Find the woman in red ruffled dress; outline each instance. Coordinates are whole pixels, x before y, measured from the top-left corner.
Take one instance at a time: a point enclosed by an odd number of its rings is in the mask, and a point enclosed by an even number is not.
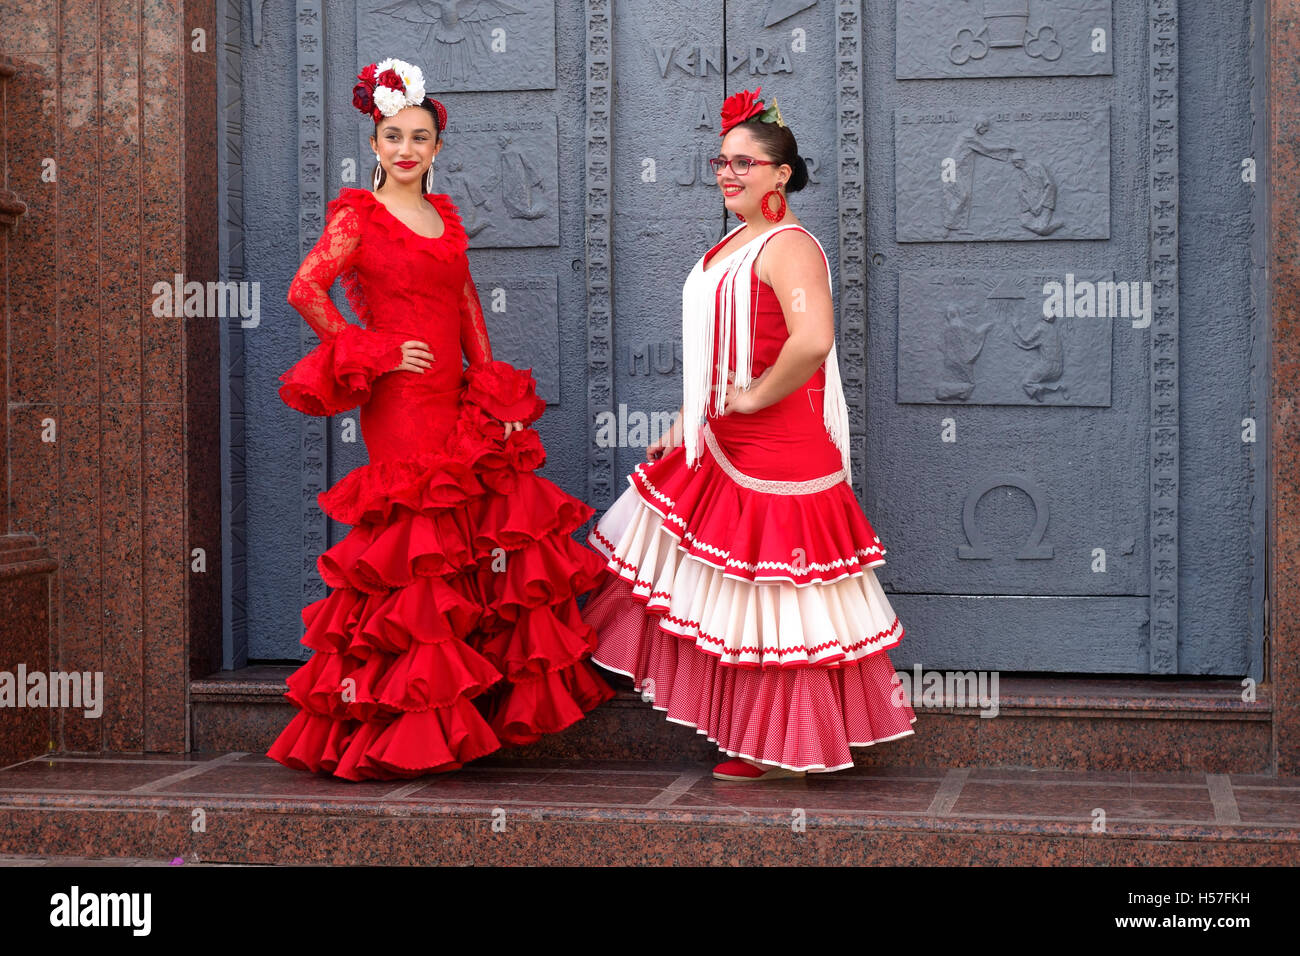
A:
[[[546,459],[537,433],[527,426],[545,410],[531,374],[494,360],[466,255],[468,237],[449,197],[431,193],[432,168],[447,121],[443,104],[425,97],[419,68],[388,59],[359,73],[353,102],[376,122],[374,191],[344,188],[328,208],[328,225],[290,284],[289,300],[318,334],[322,343],[281,377],[280,396],[306,414],[327,416],[357,408],[369,460],[317,498],[325,514],[354,527],[319,557],[318,568],[331,593],[302,611],[312,658],[289,678],[287,695],[300,710],[271,746],[269,756],[291,767],[353,780],[406,777],[455,769],[504,745],[522,745],[569,726],[614,693],[589,664],[595,633],[581,618],[575,598],[598,582],[603,561],[569,537],[593,511],[534,472]],[[339,275],[363,326],[345,321],[326,292]]]
[[[698,261],[683,288],[684,404],[677,421],[629,477],[629,486],[589,534],[588,542],[606,558],[609,573],[583,611],[600,636],[594,662],[630,677],[668,720],[694,727],[734,758],[715,767],[714,777],[733,781],[763,780],[852,767],[851,749],[912,735],[915,713],[894,689],[894,668],[885,649],[898,645],[904,632],[871,568],[884,564],[885,550],[855,498],[850,482],[847,412],[838,373],[829,267],[821,246],[790,212],[785,196],[807,184],[807,168],[774,102],[766,107],[755,91],[738,93],[724,102],[722,154],[713,163],[726,207],[743,221]]]

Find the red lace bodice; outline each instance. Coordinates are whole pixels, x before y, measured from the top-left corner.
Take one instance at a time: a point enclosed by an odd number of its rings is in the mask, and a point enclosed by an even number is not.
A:
[[[465,389],[480,382],[478,405],[504,420],[531,420],[545,406],[535,398],[532,376],[493,359],[484,318],[466,258],[467,237],[454,204],[445,195],[427,194],[424,198],[438,210],[445,228],[437,238],[418,235],[367,190],[344,188],[329,205],[327,226],[290,283],[288,299],[318,334],[322,343],[283,375],[279,394],[289,406],[312,415],[331,415],[361,406],[361,429],[372,463],[439,449],[455,422]],[[395,371],[402,358],[402,342],[423,340],[433,355],[432,367],[420,372]],[[340,276],[350,304],[364,324],[348,322],[329,298],[329,288]]]
[[[493,360],[483,315],[466,256],[468,241],[456,208],[447,195],[429,194],[425,196],[443,218],[444,230],[438,238],[417,235],[368,190],[344,187],[328,207],[329,221],[319,240],[306,257],[290,285],[289,299],[325,343],[345,330],[346,321],[330,299],[327,290],[341,274],[348,299],[366,329],[382,333],[399,333],[424,340],[431,331],[429,317],[438,317],[436,336],[444,347],[442,356],[430,341],[437,366],[452,369],[443,359],[462,350],[472,366]],[[448,331],[458,348],[447,349]],[[446,323],[447,316],[458,316],[459,322]]]

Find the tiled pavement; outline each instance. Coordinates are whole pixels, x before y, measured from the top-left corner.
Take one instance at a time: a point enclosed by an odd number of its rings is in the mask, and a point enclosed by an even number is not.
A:
[[[292,771],[259,754],[231,752],[183,755],[61,755],[29,760],[0,770],[0,864],[109,860],[138,864],[185,863],[869,863],[1182,864],[1295,865],[1300,862],[1300,779],[1256,775],[956,768],[875,767],[756,785],[713,781],[709,764],[664,764],[603,760],[529,760],[489,758],[453,773],[412,780],[354,783]]]

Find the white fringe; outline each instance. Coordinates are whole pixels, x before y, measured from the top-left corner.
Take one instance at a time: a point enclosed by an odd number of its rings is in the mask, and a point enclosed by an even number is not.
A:
[[[723,261],[732,260],[728,266],[714,268],[706,275],[702,255],[683,285],[683,435],[688,466],[695,466],[701,455],[700,425],[711,397],[714,414],[723,413],[728,371],[725,360],[734,336],[736,353],[735,386],[744,390],[751,384],[753,318],[752,313],[751,268],[770,237],[786,229],[799,229],[812,236],[800,226],[788,225],[769,230],[730,254]],[[852,482],[849,448],[849,422],[838,366],[837,350],[834,343],[825,361],[824,424],[833,443],[840,450],[847,481]],[[835,299],[825,252],[817,238],[813,237],[827,265],[827,281],[833,303]],[[719,358],[714,358],[713,329],[718,324]],[[743,224],[729,232],[720,245],[744,228]],[[717,299],[722,299],[722,316],[716,314]]]

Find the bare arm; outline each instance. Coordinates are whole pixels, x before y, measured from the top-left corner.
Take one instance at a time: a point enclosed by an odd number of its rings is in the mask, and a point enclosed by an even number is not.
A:
[[[684,405],[678,409],[671,428],[646,448],[646,461],[653,461],[658,459],[670,449],[681,445],[683,441],[683,421]]]

